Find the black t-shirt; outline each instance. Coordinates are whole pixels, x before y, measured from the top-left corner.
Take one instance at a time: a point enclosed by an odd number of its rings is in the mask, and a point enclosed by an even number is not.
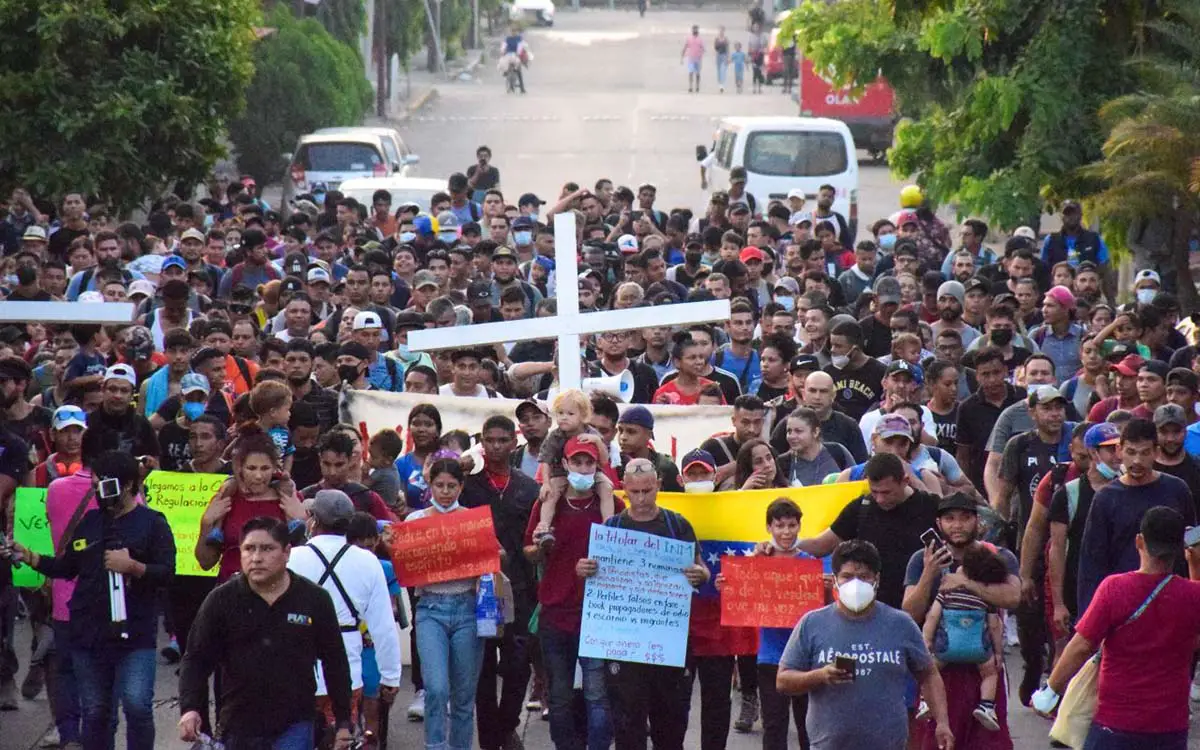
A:
[[[1200,463],[1190,455],[1184,455],[1184,459],[1181,463],[1174,465],[1166,465],[1156,460],[1154,468],[1159,471],[1177,477],[1187,485],[1191,493],[1192,498],[1197,508],[1197,518],[1200,518]]]
[[[756,395],[765,402],[788,393],[788,387],[775,387],[763,382],[759,387]]]
[[[870,542],[878,549],[882,563],[877,599],[890,606],[900,609],[903,598],[905,572],[910,556],[923,547],[919,536],[935,525],[938,498],[926,492],[914,492],[909,498],[891,510],[882,510],[869,494],[847,505],[834,521],[830,528],[840,540],[858,539]]]
[[[991,433],[1002,411],[1009,406],[1025,398],[1025,390],[1006,384],[1006,395],[999,407],[989,403],[979,391],[971,395],[959,405],[956,432],[956,445],[967,447],[970,461],[969,465],[961,467],[977,488],[983,490],[983,477],[985,460]]]
[[[500,181],[500,174],[498,168],[490,165],[475,179],[474,190],[489,190],[497,186]],[[468,169],[466,175],[469,179],[475,176],[480,170],[478,164],[473,164]]]
[[[955,453],[957,445],[957,430],[960,405],[955,403],[949,412],[942,414],[937,412],[930,407],[929,410],[937,429],[937,446],[952,455]]]
[[[652,367],[633,359],[629,359],[628,370],[633,377],[634,385],[631,403],[642,404],[651,404],[654,392],[659,388],[657,375]],[[619,373],[609,373],[599,360],[588,364],[588,377],[609,377]]]
[[[1040,480],[1060,462],[1070,460],[1068,452],[1072,423],[1065,423],[1061,440],[1054,444],[1043,442],[1035,429],[1011,438],[1003,453],[999,474],[1001,478],[1014,484],[1020,498],[1020,511],[1018,517],[1018,531],[1022,534],[1032,509],[1033,497]]]
[[[834,394],[835,400],[845,414],[856,421],[861,420],[862,416],[882,397],[882,382],[886,372],[886,367],[876,359],[869,358],[862,367],[857,369],[830,367],[824,368],[834,381]]]
[[[889,325],[878,321],[873,315],[862,319],[859,322],[864,337],[863,352],[869,356],[875,358],[890,354],[892,333]]]
[[[1095,492],[1086,476],[1078,478],[1078,501],[1074,515],[1070,512],[1069,495],[1065,487],[1059,488],[1053,495],[1048,515],[1049,522],[1067,525],[1067,553],[1065,563],[1063,589],[1064,603],[1073,616],[1077,615],[1077,592],[1076,585],[1080,551],[1089,510]]]
[[[160,451],[156,435],[148,420],[131,408],[119,415],[111,415],[103,408],[96,410],[88,416],[88,431],[101,431],[104,435],[103,445],[110,449],[130,453],[135,456],[150,456],[159,457]]]
[[[166,471],[179,471],[191,458],[188,429],[179,425],[177,420],[171,420],[160,429],[158,435],[161,454],[160,459],[160,467]]]

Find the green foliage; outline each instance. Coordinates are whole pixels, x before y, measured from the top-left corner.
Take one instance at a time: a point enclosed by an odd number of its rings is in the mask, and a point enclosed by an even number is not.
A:
[[[280,6],[271,13],[266,23],[277,31],[259,43],[254,52],[255,73],[247,91],[248,106],[244,115],[231,124],[229,134],[235,146],[240,169],[254,176],[260,183],[277,181],[285,165],[280,155],[292,150],[299,136],[319,128],[358,125],[372,102],[372,89],[365,77],[363,65],[356,50],[335,39],[315,20],[297,20],[286,7]]]
[[[0,186],[24,185],[34,194],[57,196],[76,189],[99,196],[119,211],[127,211],[177,182],[198,183],[223,153],[222,138],[226,125],[244,106],[243,92],[252,75],[251,56],[258,5],[252,0],[226,0],[216,3],[193,0],[125,0],[119,4],[100,0],[8,0],[0,5],[0,29],[4,29],[4,53],[0,57],[0,86],[3,116],[0,120]]]
[[[367,31],[367,16],[365,3],[373,0],[322,0],[317,7],[316,18],[334,38],[351,47],[357,49],[361,35]]]
[[[882,73],[896,91],[898,112],[909,120],[897,130],[897,141],[888,158],[895,174],[915,177],[935,203],[957,202],[962,212],[986,216],[1003,227],[1025,223],[1072,186],[1073,171],[1099,157],[1104,135],[1097,113],[1104,102],[1135,89],[1137,78],[1123,63],[1145,39],[1141,35],[1143,12],[1158,12],[1158,5],[1099,0],[844,0],[834,3],[809,0],[787,19],[797,34],[804,54],[843,83],[862,86]]]
[[[422,0],[385,0],[387,6],[385,20],[387,28],[387,43],[389,55],[397,55],[402,68],[407,69],[414,53],[420,48],[428,22]]]

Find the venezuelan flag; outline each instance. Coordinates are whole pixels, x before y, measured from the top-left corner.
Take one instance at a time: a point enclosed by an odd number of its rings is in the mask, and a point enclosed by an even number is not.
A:
[[[691,523],[699,541],[701,555],[714,577],[720,572],[720,557],[726,555],[750,555],[756,543],[769,538],[766,526],[766,508],[777,498],[786,497],[796,502],[802,511],[801,538],[814,537],[827,529],[845,507],[869,490],[865,481],[805,487],[710,493],[706,494],[658,493],[658,505],[681,513]],[[700,590],[701,594],[716,595],[711,582]]]

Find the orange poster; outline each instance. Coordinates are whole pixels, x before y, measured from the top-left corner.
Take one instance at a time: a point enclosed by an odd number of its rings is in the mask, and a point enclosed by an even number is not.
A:
[[[824,606],[823,563],[819,560],[772,556],[755,556],[747,557],[727,556],[721,558],[721,572],[725,581],[721,593],[721,624],[727,626],[775,627],[792,628],[805,613]]]
[[[436,513],[428,517],[389,526],[388,533],[392,556],[398,581],[403,587],[417,587],[429,584],[471,577],[500,570],[499,555],[499,544],[495,535],[491,512],[486,506],[444,514]]]

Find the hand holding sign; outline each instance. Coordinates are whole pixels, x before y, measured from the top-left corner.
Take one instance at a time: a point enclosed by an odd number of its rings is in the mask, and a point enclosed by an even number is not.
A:
[[[495,535],[490,508],[482,507],[429,516],[388,527],[389,540],[398,581],[404,587],[417,587],[435,583],[473,577],[500,570],[499,544]]]
[[[769,557],[725,557],[721,560],[723,585],[721,593],[722,603],[721,625],[727,626],[779,627],[792,628],[805,613],[824,605],[823,565],[821,561],[776,555]]]

